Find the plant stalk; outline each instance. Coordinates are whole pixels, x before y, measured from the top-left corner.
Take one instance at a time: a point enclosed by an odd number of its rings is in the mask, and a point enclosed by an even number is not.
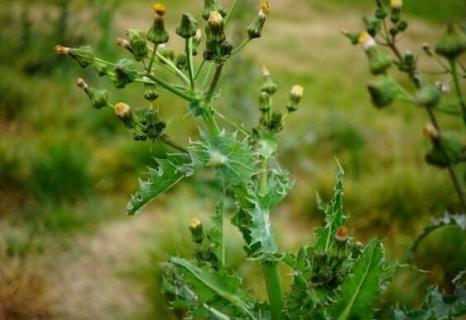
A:
[[[457,97],[458,97],[460,106],[463,113],[463,116],[466,117],[466,103],[463,94],[462,90],[461,90],[459,78],[457,65],[457,61],[453,59],[450,59],[449,61],[451,69],[451,72],[455,89]]]
[[[190,38],[186,40],[186,49],[187,63],[189,75],[190,85],[192,91],[194,91],[195,83],[194,63],[193,62],[193,39],[191,36]]]

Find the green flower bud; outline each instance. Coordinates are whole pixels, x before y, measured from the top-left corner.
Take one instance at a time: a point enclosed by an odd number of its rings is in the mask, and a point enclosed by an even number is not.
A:
[[[176,30],[176,33],[181,37],[185,39],[188,39],[195,36],[198,27],[198,23],[197,22],[193,16],[189,14],[183,14],[182,17],[180,25]]]
[[[200,220],[196,218],[192,218],[189,222],[189,229],[191,233],[193,242],[198,243],[198,244],[203,242],[204,236],[203,228],[202,224]]]
[[[390,2],[391,14],[390,19],[393,23],[397,23],[400,20],[401,16],[401,12],[402,4],[403,6],[402,0],[391,0]]]
[[[262,4],[260,9],[257,15],[255,16],[253,20],[247,28],[247,31],[249,39],[251,39],[260,38],[266,21],[268,16],[270,13],[270,6],[268,2],[269,1],[264,1]]]
[[[266,92],[262,91],[260,94],[259,99],[259,107],[260,111],[264,113],[269,111],[271,109],[272,103],[272,99],[270,95]]]
[[[390,78],[383,77],[375,80],[369,83],[367,87],[371,97],[372,102],[376,107],[381,108],[389,106],[395,99],[397,97],[398,91],[396,83]]]
[[[369,61],[370,69],[371,73],[375,75],[384,74],[386,71],[391,65],[391,61],[389,56],[377,47],[375,46],[366,50],[366,53],[368,57]]]
[[[166,9],[164,5],[160,4],[154,4],[153,8],[156,14],[154,21],[151,27],[147,32],[146,36],[149,41],[155,44],[160,44],[167,43],[169,39],[169,35],[165,28],[164,21],[164,16]]]
[[[365,25],[367,32],[373,37],[377,35],[377,34],[380,30],[380,20],[374,17],[363,17],[363,21]]]
[[[466,49],[466,35],[457,25],[450,23],[447,27],[447,31],[443,34],[437,43],[435,49],[436,53],[443,56],[448,59],[454,59],[463,53]]]
[[[268,128],[272,131],[277,133],[283,130],[283,117],[282,113],[278,112],[273,112],[271,116],[271,119],[269,123],[268,124]]]
[[[176,58],[176,67],[177,65],[178,69],[183,70],[186,68],[187,64],[187,56],[184,54],[179,54]]]
[[[220,54],[224,57],[230,56],[234,48],[232,44],[227,41],[224,41],[220,46]]]
[[[137,77],[138,73],[138,69],[137,65],[133,60],[127,59],[120,59],[114,68],[115,75],[114,84],[116,88],[124,88],[128,84],[134,81]]]
[[[301,101],[303,97],[303,87],[299,85],[294,85],[291,90],[288,103],[286,107],[289,113],[290,112],[291,113],[297,111],[298,106]]]
[[[267,66],[263,66],[262,69],[262,74],[264,78],[264,81],[261,87],[261,91],[264,92],[268,93],[269,95],[273,95],[277,90],[278,87],[277,86],[274,82],[269,71],[266,67]]]
[[[103,63],[97,62],[95,62],[94,65],[94,67],[97,72],[99,76],[103,76],[108,75],[109,67],[109,66]]]
[[[77,61],[79,65],[83,68],[85,68],[94,62],[94,55],[91,47],[89,46],[84,46],[77,48],[71,48],[60,46],[59,45],[55,47],[55,51],[57,55],[68,55],[76,61]]]
[[[222,5],[219,0],[205,0],[204,3],[204,7],[202,17],[206,20],[208,20],[211,12],[213,11],[217,11],[218,12],[224,17],[226,16],[226,12],[223,8]]]
[[[426,107],[430,108],[434,107],[439,103],[440,99],[440,93],[438,89],[434,85],[426,84],[421,87],[417,92],[415,97],[415,101],[417,105]]]
[[[378,6],[375,12],[375,17],[378,19],[383,19],[387,16],[387,12],[385,8],[382,6]]]
[[[143,31],[137,30],[128,30],[127,34],[128,36],[130,45],[132,49],[132,52],[136,60],[137,61],[141,61],[146,57],[148,53],[148,49],[145,37],[145,33]]]
[[[76,79],[76,85],[86,93],[91,101],[92,107],[96,109],[99,109],[104,107],[109,106],[108,99],[108,91],[106,90],[99,90],[95,88],[91,87],[89,87],[87,83],[81,78]]]
[[[149,140],[153,142],[157,142],[163,134],[166,128],[166,123],[159,120],[158,113],[154,109],[142,107],[143,108],[136,108],[133,114],[134,124],[134,139],[138,141],[142,141]]]
[[[425,157],[426,162],[431,165],[441,168],[445,168],[449,165],[453,165],[465,160],[465,147],[457,138],[452,136],[448,137],[441,136],[434,142],[431,148],[428,152]]]
[[[157,90],[157,86],[155,84],[145,83],[144,86],[144,98],[149,101],[153,101],[157,99],[159,96],[159,94]]]
[[[206,27],[206,39],[207,43],[214,47],[224,42],[226,38],[224,31],[224,23],[223,18],[218,11],[212,11],[209,16],[209,18]]]
[[[351,32],[346,29],[342,29],[341,32],[341,33],[349,39],[353,45],[357,45],[360,41],[359,42],[360,34],[359,32]]]
[[[174,50],[170,48],[164,44],[158,46],[158,51],[162,57],[163,56],[166,59],[173,61],[175,60],[175,54]],[[166,63],[164,61],[160,59],[159,61],[162,63]]]
[[[397,27],[397,31],[402,32],[404,32],[408,27],[408,22],[405,20],[400,20],[397,24],[396,29]]]

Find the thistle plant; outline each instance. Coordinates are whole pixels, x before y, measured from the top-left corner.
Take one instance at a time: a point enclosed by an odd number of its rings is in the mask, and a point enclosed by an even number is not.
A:
[[[466,34],[459,26],[453,23],[449,23],[446,29],[433,47],[427,43],[422,44],[423,53],[432,60],[439,70],[422,72],[418,62],[419,58],[410,51],[403,52],[399,47],[399,39],[407,30],[409,25],[403,16],[403,0],[391,0],[388,7],[382,0],[376,0],[376,9],[373,16],[363,18],[365,30],[361,32],[342,31],[354,45],[360,44],[367,55],[370,72],[376,77],[367,86],[372,102],[375,107],[382,109],[391,105],[396,101],[400,101],[414,105],[424,110],[428,117],[429,121],[424,128],[424,132],[432,144],[425,156],[425,161],[432,166],[447,170],[457,194],[462,211],[466,213],[466,197],[464,188],[465,166],[466,157],[464,141],[460,138],[461,132],[453,133],[445,131],[439,119],[441,113],[455,118],[466,126],[466,102],[464,94],[464,80],[466,76],[466,68],[461,59],[466,50]],[[410,87],[400,84],[393,76],[395,70],[405,75],[410,83]],[[433,76],[438,76],[438,81],[432,80]]]
[[[318,202],[325,214],[325,225],[316,230],[314,244],[303,246],[296,254],[282,250],[277,243],[271,221],[271,215],[293,187],[290,178],[277,159],[279,138],[286,125],[286,120],[298,111],[304,89],[298,85],[291,87],[287,104],[279,108],[273,102],[279,89],[267,67],[262,68],[263,83],[258,94],[259,119],[254,127],[246,128],[221,114],[215,106],[221,103],[220,85],[223,71],[232,57],[253,40],[261,37],[271,10],[267,1],[263,2],[253,20],[244,29],[244,41],[235,47],[229,40],[227,30],[238,1],[235,0],[228,11],[219,0],[206,0],[199,16],[183,13],[175,32],[184,43],[184,50],[177,54],[169,45],[170,36],[165,27],[166,6],[155,3],[153,24],[146,30],[128,30],[125,38],[117,38],[117,44],[127,51],[129,57],[113,62],[95,56],[90,47],[70,48],[57,45],[55,53],[69,56],[84,68],[94,68],[99,75],[110,79],[117,90],[132,84],[143,87],[146,106],[135,107],[129,102],[112,102],[108,91],[93,87],[81,78],[75,83],[89,98],[94,108],[111,110],[139,143],[165,144],[174,151],[157,160],[157,166],[150,169],[129,201],[126,212],[131,215],[139,213],[145,205],[186,178],[204,170],[213,171],[218,201],[210,223],[203,222],[195,215],[188,224],[195,247],[192,257],[171,257],[166,265],[163,289],[169,305],[178,319],[372,319],[381,300],[382,292],[398,264],[385,261],[382,241],[375,239],[366,244],[354,241],[346,225],[347,218],[343,211],[343,170],[339,165],[334,197],[329,204]],[[236,205],[230,221],[241,233],[247,259],[261,265],[268,298],[263,302],[243,286],[241,276],[227,264],[225,225],[229,214],[225,202],[231,199]],[[184,101],[188,113],[199,130],[197,136],[190,136],[188,145],[183,145],[167,135],[167,122],[160,116],[157,100],[161,94],[171,94]],[[434,302],[442,305],[441,312],[449,318],[464,312],[465,302],[456,295],[447,298],[441,297]],[[291,268],[292,286],[285,290],[279,264],[284,264]],[[418,310],[420,315],[431,311],[431,305],[428,301],[425,308]],[[409,311],[396,310],[399,318]],[[173,77],[164,77],[168,71]]]

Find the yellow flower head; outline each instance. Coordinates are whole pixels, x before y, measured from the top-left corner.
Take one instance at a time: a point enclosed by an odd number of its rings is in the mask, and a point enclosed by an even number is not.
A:
[[[403,2],[402,0],[390,0],[390,7],[393,9],[401,9]]]
[[[376,46],[376,43],[373,37],[367,32],[362,32],[359,36],[359,43],[362,44],[365,50],[369,50],[368,49]]]
[[[266,16],[268,16],[270,14],[271,10],[270,5],[268,1],[263,1],[261,7],[261,11],[260,9],[261,13],[262,13]]]
[[[116,115],[121,118],[124,118],[129,115],[130,111],[130,106],[122,102],[121,102],[114,104],[114,109],[115,115]]]
[[[160,3],[157,3],[153,5],[152,8],[157,15],[161,17],[163,17],[164,16],[166,11],[166,7],[165,5]]]

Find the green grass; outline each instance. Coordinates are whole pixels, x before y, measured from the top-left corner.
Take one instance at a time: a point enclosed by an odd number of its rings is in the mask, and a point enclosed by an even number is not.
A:
[[[440,0],[442,1],[432,0],[428,1],[424,0],[405,0],[403,6],[407,13],[413,16],[438,23],[444,23],[452,21],[463,21],[466,17],[466,2],[459,0]],[[375,1],[369,0],[331,0],[334,2],[342,5],[343,6],[350,6],[354,8],[354,6],[367,10],[373,7]]]

